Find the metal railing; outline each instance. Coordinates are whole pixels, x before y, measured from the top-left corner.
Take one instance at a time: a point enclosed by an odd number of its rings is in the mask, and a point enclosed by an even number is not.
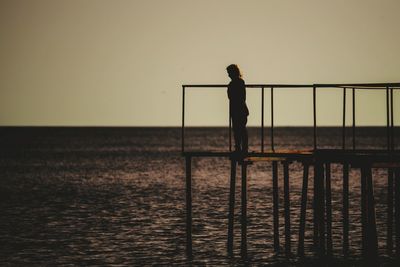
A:
[[[352,90],[352,149],[356,150],[356,115],[355,111],[356,103],[356,91],[361,90],[386,90],[386,116],[387,120],[386,124],[387,138],[387,150],[391,151],[395,149],[394,142],[394,109],[393,90],[400,89],[400,83],[351,83],[347,84],[246,84],[246,88],[261,90],[261,120],[260,124],[261,138],[261,152],[264,153],[264,131],[265,127],[264,122],[264,111],[265,107],[264,94],[265,88],[270,89],[270,105],[271,111],[270,138],[271,140],[270,149],[275,152],[274,133],[274,91],[277,89],[307,88],[312,89],[313,105],[313,149],[318,150],[317,137],[317,90],[323,90],[336,88],[343,88],[343,94],[342,145],[342,150],[346,150],[346,140],[345,136],[346,120],[346,94],[347,90]],[[182,86],[182,115],[181,138],[181,152],[185,153],[185,94],[187,89],[192,88],[227,88],[229,85],[217,84],[187,84]],[[231,119],[229,113],[229,151],[232,151],[232,139],[231,135],[232,129]]]

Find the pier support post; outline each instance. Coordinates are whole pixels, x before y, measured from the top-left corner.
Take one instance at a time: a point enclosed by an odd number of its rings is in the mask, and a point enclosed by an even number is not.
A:
[[[395,254],[397,259],[400,259],[400,169],[396,167],[395,172],[395,221],[395,235],[396,251],[395,249],[396,254]]]
[[[342,224],[343,230],[343,254],[346,259],[349,255],[349,203],[349,165],[346,161],[343,164],[343,201],[342,220],[343,226]]]
[[[325,196],[324,175],[324,166],[321,162],[319,165],[319,176],[318,174],[319,179],[318,183],[319,199],[319,216],[318,221],[319,227],[318,225],[319,233],[319,253],[320,257],[325,257],[326,250],[325,245],[325,240],[326,242],[325,235]]]
[[[365,167],[362,167],[361,170],[361,181],[360,179],[361,185],[361,218],[362,238],[362,254],[363,258],[366,258],[367,250],[367,246],[366,242],[367,236],[366,226],[367,222],[366,203],[367,198],[366,197],[366,180]]]
[[[228,255],[231,256],[233,255],[233,250],[234,230],[234,219],[235,199],[236,178],[236,161],[235,159],[231,159],[231,169],[230,184],[229,205],[228,227],[228,239],[227,243]]]
[[[191,159],[190,155],[185,157],[186,165],[186,253],[188,258],[190,259],[193,257],[192,248],[192,188],[191,167]]]
[[[288,160],[283,162],[284,180],[284,201],[285,221],[285,252],[286,256],[290,256],[291,254],[291,235],[290,214],[290,195],[289,174],[289,164]]]
[[[277,161],[273,161],[272,163],[272,167],[273,197],[273,219],[274,239],[274,249],[275,253],[279,253],[280,249],[279,238],[279,197],[278,176],[278,165]]]
[[[326,195],[326,228],[327,256],[332,256],[333,245],[332,242],[332,218],[331,187],[331,170],[330,163],[326,163],[325,166],[325,175]]]
[[[318,216],[318,179],[317,177],[318,173],[317,166],[318,165],[314,164],[314,168],[313,187],[313,246],[316,253],[318,246],[319,239],[318,220],[317,222]]]
[[[299,230],[298,251],[298,256],[303,258],[304,254],[304,245],[305,231],[306,215],[307,203],[308,183],[309,164],[304,162],[303,166],[303,178],[302,191],[301,204],[300,223]]]
[[[242,164],[242,168],[241,172],[242,176],[241,193],[241,254],[242,258],[246,259],[247,257],[247,162],[243,161]]]
[[[388,183],[387,204],[387,253],[390,257],[393,253],[393,170],[392,168],[388,168]]]
[[[367,202],[368,224],[368,249],[369,253],[368,254],[371,260],[370,262],[378,262],[378,243],[377,232],[376,219],[375,208],[374,189],[373,185],[372,168],[370,164],[366,169],[367,187]]]
[[[322,161],[318,160],[315,163],[315,171],[314,180],[315,178],[314,187],[315,185],[314,192],[314,218],[317,229],[314,233],[317,232],[316,235],[318,236],[314,236],[314,242],[317,241],[316,246],[318,256],[321,258],[325,257],[325,211],[324,207],[325,202],[324,183],[324,166]]]
[[[378,258],[378,247],[377,234],[375,212],[375,208],[373,191],[372,172],[370,165],[366,165],[361,167],[362,200],[362,215],[363,249],[363,254],[364,258],[367,262],[373,266],[377,264]]]

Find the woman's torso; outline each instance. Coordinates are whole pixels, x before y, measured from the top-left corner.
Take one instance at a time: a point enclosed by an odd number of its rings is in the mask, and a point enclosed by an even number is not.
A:
[[[246,103],[246,91],[245,82],[240,78],[231,81],[228,86],[228,96],[230,104],[230,110],[231,116],[232,116],[239,115],[237,116],[244,115],[246,116],[250,114],[249,113]]]

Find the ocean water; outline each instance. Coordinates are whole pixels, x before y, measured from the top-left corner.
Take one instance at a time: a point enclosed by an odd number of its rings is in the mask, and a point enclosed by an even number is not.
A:
[[[194,260],[188,261],[185,256],[185,178],[184,161],[180,153],[181,143],[180,128],[12,128],[2,127],[0,134],[0,266],[62,266],[87,265],[100,266],[169,265],[206,265],[275,264],[298,265],[298,260],[295,256],[288,258],[273,253],[271,163],[265,162],[252,164],[248,170],[248,244],[249,258],[247,263],[240,261],[240,185],[238,176],[235,215],[234,258],[227,258],[226,245],[230,166],[228,159],[206,158],[195,158],[192,163],[193,185],[193,242]],[[361,256],[360,202],[360,170],[352,169],[350,175],[350,244],[351,264]],[[226,128],[189,128],[185,134],[186,150],[226,150],[228,145],[228,133]],[[386,260],[386,224],[387,170],[374,168],[373,172],[379,247],[380,256]],[[333,237],[334,257],[338,259],[342,258],[341,189],[341,165],[332,164]],[[312,148],[312,128],[278,128],[275,132],[275,147],[283,149],[303,149]],[[299,219],[302,165],[295,162],[290,165],[291,220],[292,226],[292,250],[296,253]],[[380,128],[365,128],[357,130],[356,148],[386,148],[386,132]],[[318,130],[318,146],[323,147],[341,147],[341,133],[339,128],[323,128]],[[307,258],[313,259],[312,240],[312,212],[311,205],[313,172],[311,167],[310,174],[305,246]],[[284,242],[282,169],[279,165],[281,246]],[[252,127],[249,131],[250,139],[250,150],[260,150],[260,129]],[[265,130],[265,147],[270,146],[270,133]],[[346,146],[351,147],[351,131],[346,132]]]

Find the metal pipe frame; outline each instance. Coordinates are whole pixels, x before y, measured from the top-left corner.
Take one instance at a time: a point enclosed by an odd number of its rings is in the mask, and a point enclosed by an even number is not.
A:
[[[271,92],[271,98],[270,102],[271,110],[271,150],[274,151],[274,89],[296,89],[294,88],[304,89],[308,88],[313,90],[313,124],[314,130],[313,141],[314,150],[317,150],[317,113],[316,100],[317,90],[337,88],[343,88],[343,99],[342,146],[345,150],[345,127],[346,105],[346,89],[350,87],[352,90],[352,101],[353,121],[352,125],[353,147],[354,151],[356,148],[356,139],[355,134],[356,124],[355,107],[356,89],[361,90],[386,90],[387,98],[387,114],[388,146],[388,150],[395,150],[394,142],[393,97],[393,90],[400,89],[400,83],[350,83],[348,84],[246,84],[246,88],[261,89],[261,152],[264,152],[264,111],[265,107],[264,92],[264,88],[270,88]],[[181,138],[181,153],[185,152],[185,93],[188,88],[227,88],[227,85],[223,84],[184,84],[182,87],[182,115]],[[229,110],[229,151],[232,152],[232,125]]]

